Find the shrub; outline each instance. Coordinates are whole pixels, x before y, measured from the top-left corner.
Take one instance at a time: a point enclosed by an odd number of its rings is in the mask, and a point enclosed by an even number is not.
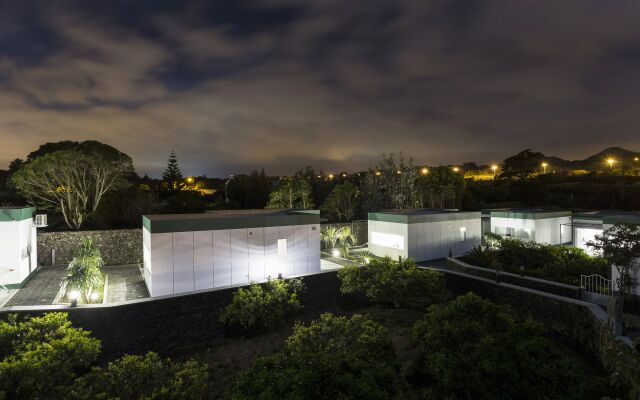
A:
[[[234,293],[232,302],[221,311],[220,322],[228,328],[231,333],[242,334],[253,334],[269,330],[280,325],[287,319],[298,313],[302,308],[299,297],[305,288],[301,279],[292,279],[288,280],[270,280],[263,284],[253,284],[246,288],[240,288]]]
[[[445,291],[444,276],[439,272],[418,268],[412,260],[403,260],[396,262],[387,257],[382,259],[374,259],[362,267],[348,266],[344,267],[337,272],[341,282],[341,292],[345,294],[360,292],[365,294],[370,301],[383,304],[388,304],[397,307],[421,307],[441,301],[444,297]]]
[[[546,337],[540,324],[529,319],[522,321],[517,320],[510,308],[496,305],[470,292],[445,305],[432,305],[423,318],[414,325],[413,332],[418,358],[414,365],[414,372],[431,384],[430,390],[435,398],[452,396],[463,399],[578,399],[593,397],[593,388],[587,388],[589,380],[575,358],[565,349]]]
[[[515,239],[503,239],[498,248],[492,249],[477,247],[465,255],[464,259],[472,264],[488,268],[498,269],[514,273],[521,273],[521,266],[524,266],[527,275],[574,285],[580,285],[580,275],[598,274],[605,276],[609,275],[606,261],[600,257],[592,257],[582,250],[571,246],[560,247],[532,242],[526,242]]]
[[[308,325],[296,323],[293,334],[288,339],[283,350],[273,356],[259,358],[250,369],[242,373],[234,383],[230,391],[230,397],[234,399],[366,399],[393,399],[399,396],[402,388],[391,340],[386,328],[361,315],[355,315],[351,318],[339,317],[329,314],[322,314],[319,320],[313,321]]]
[[[183,363],[173,362],[169,359],[163,361],[156,353],[150,352],[144,356],[132,355],[126,355],[115,361],[109,363],[106,368],[95,367],[91,372],[78,379],[70,390],[70,398],[78,400],[128,399],[135,400],[139,399],[150,400],[198,400],[206,397],[208,390],[207,365],[193,361],[188,361]]]
[[[65,398],[66,387],[72,383],[78,373],[87,368],[97,359],[100,351],[100,340],[89,337],[89,332],[78,328],[73,328],[64,313],[50,313],[39,317],[31,317],[22,322],[18,322],[15,316],[11,316],[7,321],[0,321],[0,389],[0,398],[28,399],[39,398]]]

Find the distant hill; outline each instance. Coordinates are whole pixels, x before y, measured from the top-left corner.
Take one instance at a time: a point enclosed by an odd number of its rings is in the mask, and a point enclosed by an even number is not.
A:
[[[638,162],[634,161],[634,157],[640,157],[640,153],[632,151],[619,147],[611,147],[601,151],[582,160],[567,160],[557,157],[547,157],[546,159],[549,163],[557,168],[566,169],[582,169],[593,170],[606,168],[606,160],[610,158],[616,160],[615,168],[638,166]]]

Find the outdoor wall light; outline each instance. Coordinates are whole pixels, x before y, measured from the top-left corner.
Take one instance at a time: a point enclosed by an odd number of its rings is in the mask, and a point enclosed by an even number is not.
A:
[[[75,291],[71,291],[68,296],[70,301],[70,306],[72,307],[76,307],[77,305],[79,294],[79,292],[74,290]]]

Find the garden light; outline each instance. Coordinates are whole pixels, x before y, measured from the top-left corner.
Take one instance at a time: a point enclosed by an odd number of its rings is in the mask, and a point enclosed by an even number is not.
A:
[[[68,297],[70,301],[70,306],[72,307],[76,307],[79,295],[79,292],[75,290],[69,293]]]
[[[370,258],[368,257],[364,257],[364,259],[363,259],[365,264],[369,264],[370,262]]]
[[[91,294],[91,300],[93,301],[97,301],[98,297],[98,293],[95,292]]]
[[[332,256],[335,257],[340,257],[340,251],[337,249],[333,249],[332,252]]]

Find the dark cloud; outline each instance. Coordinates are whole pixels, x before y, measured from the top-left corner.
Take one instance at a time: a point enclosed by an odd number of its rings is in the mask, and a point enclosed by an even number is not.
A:
[[[309,164],[326,171],[357,170],[375,163],[381,153],[401,152],[421,163],[492,162],[527,147],[572,159],[614,144],[638,150],[640,63],[640,3],[628,1],[570,0],[559,2],[452,0],[370,1],[366,2],[273,0],[225,2],[191,1],[41,1],[7,0],[0,5],[0,159],[0,165],[25,155],[45,141],[95,139],[105,141],[132,155],[140,173],[160,174],[170,150],[175,149],[186,173],[219,176],[264,167],[271,173],[288,173]]]

